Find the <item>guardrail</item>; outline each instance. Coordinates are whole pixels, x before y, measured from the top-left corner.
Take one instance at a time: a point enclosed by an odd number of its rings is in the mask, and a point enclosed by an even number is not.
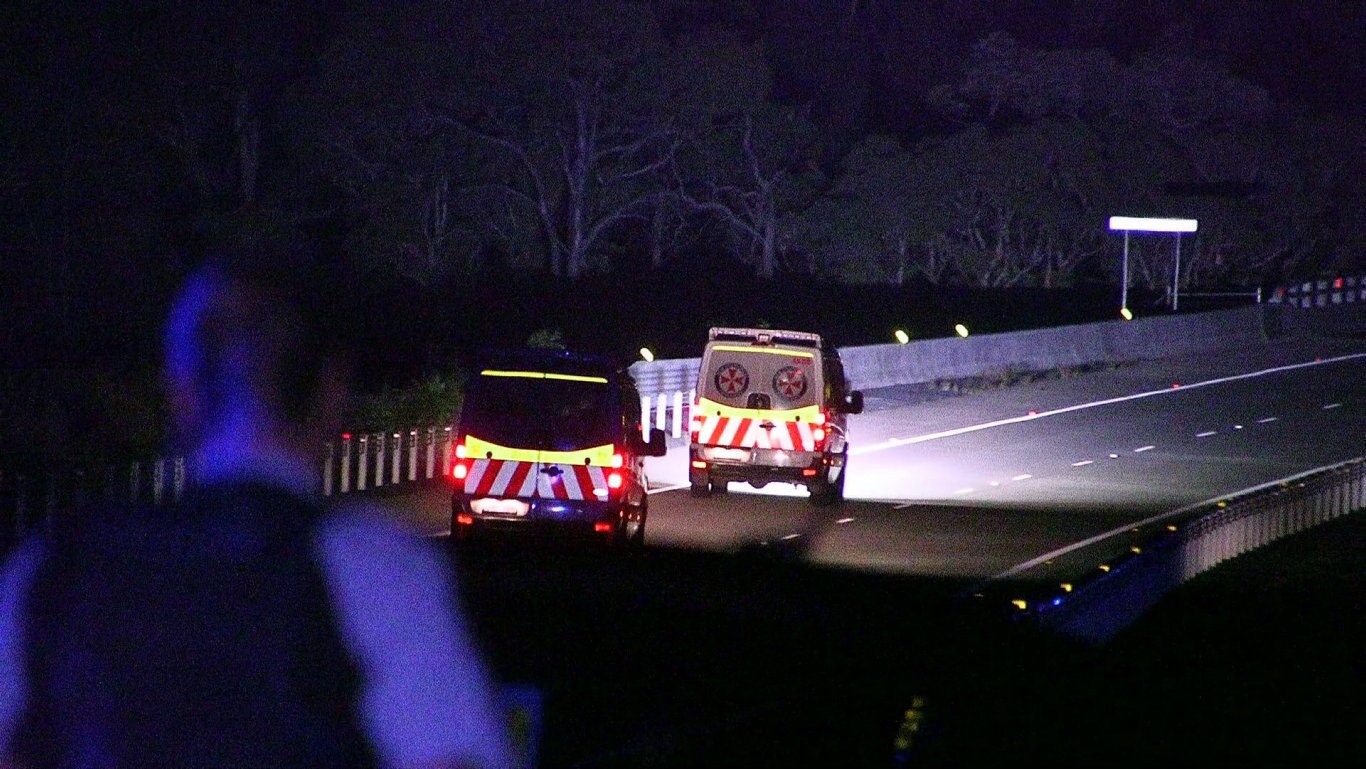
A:
[[[96,469],[72,469],[33,474],[0,473],[0,542],[15,542],[30,531],[50,525],[55,516],[66,514],[98,500],[116,500],[158,506],[176,503],[196,474],[193,464],[184,456],[170,456],[106,466]],[[434,481],[451,465],[453,427],[435,426],[343,435],[337,441],[323,444],[320,462],[320,487],[326,497]]]
[[[1287,305],[1302,308],[1325,307],[1355,302],[1366,302],[1366,275],[1309,281],[1298,284],[1274,289],[1267,303]]]
[[[1127,559],[1100,565],[1086,584],[1072,584],[1029,601],[1021,599],[1016,605],[1024,617],[1051,631],[1092,642],[1107,641],[1154,605],[1164,594],[1227,560],[1338,517],[1366,508],[1366,457],[1360,457],[1331,467],[1323,468],[1254,489],[1238,497],[1202,505],[1203,509],[1175,511],[1163,517],[1171,522],[1184,517],[1186,522],[1165,524],[1158,534],[1136,548]]]

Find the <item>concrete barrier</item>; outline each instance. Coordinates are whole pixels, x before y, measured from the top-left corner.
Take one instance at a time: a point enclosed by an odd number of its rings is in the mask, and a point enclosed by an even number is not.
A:
[[[1227,310],[1019,331],[977,336],[930,339],[901,344],[879,344],[839,348],[853,386],[864,389],[975,376],[1008,371],[1039,371],[1104,363],[1123,363],[1244,348],[1287,335],[1351,334],[1366,331],[1366,303],[1351,303],[1306,309],[1285,305],[1259,305]],[[637,362],[629,368],[643,397],[687,391],[696,385],[700,358]]]

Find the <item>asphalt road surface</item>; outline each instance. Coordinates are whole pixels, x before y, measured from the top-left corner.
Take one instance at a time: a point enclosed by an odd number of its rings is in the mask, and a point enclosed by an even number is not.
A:
[[[651,546],[727,552],[769,547],[816,563],[883,572],[967,579],[1015,576],[1044,580],[1092,567],[1182,515],[1185,508],[1361,455],[1366,433],[1366,341],[1290,339],[1227,355],[1147,362],[976,393],[947,395],[909,386],[868,391],[866,413],[850,418],[851,454],[845,504],[829,508],[812,507],[800,488],[778,483],[759,489],[732,483],[731,493],[698,500],[686,491],[686,448],[675,441],[667,457],[650,460],[651,498],[646,540]],[[392,500],[399,514],[430,536],[449,531],[448,490],[438,486]]]

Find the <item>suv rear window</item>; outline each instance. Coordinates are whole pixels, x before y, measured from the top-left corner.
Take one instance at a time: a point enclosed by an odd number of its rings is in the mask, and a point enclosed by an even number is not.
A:
[[[820,404],[822,395],[821,371],[817,355],[812,350],[792,350],[721,343],[710,346],[704,359],[701,374],[703,397],[720,403],[743,408],[793,409]]]
[[[619,418],[614,387],[596,377],[571,378],[541,378],[524,374],[506,375],[485,373],[473,378],[466,392],[460,418],[460,431],[506,447],[556,451],[575,450],[615,442]]]

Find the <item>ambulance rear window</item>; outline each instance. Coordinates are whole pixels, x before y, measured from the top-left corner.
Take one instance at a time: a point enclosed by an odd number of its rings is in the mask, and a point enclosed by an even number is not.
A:
[[[576,450],[614,442],[620,420],[614,390],[605,379],[596,377],[540,378],[531,372],[485,372],[473,378],[465,395],[460,420],[460,432],[506,447],[555,451]]]
[[[790,350],[772,347],[749,347],[744,345],[716,344],[709,348],[703,362],[700,385],[705,398],[731,406],[744,408],[791,409],[819,404],[821,400],[821,371],[819,359],[811,350]]]

